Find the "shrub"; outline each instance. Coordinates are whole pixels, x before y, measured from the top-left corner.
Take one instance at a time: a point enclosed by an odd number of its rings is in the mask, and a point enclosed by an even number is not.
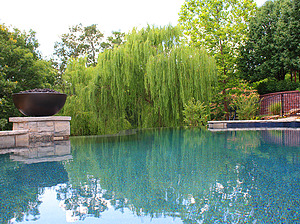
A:
[[[233,87],[227,88],[224,92],[222,91],[215,95],[211,104],[210,103],[211,118],[215,120],[220,120],[226,118],[226,114],[224,106],[224,101],[226,101],[228,107],[229,113],[235,111],[237,112],[238,119],[244,120],[245,119],[256,119],[259,109],[260,102],[259,101],[259,96],[256,90],[246,82],[242,80],[236,80],[229,84]]]
[[[277,102],[270,104],[268,108],[269,113],[273,115],[280,115],[281,113],[281,102]]]
[[[291,91],[295,90],[299,87],[299,83],[292,82],[289,80],[283,80],[279,81],[275,79],[271,79],[269,80],[265,80],[259,83],[257,87],[257,90],[260,95],[262,95],[270,93],[287,91]]]
[[[0,119],[0,131],[5,130],[5,126],[6,126],[8,122],[7,119]]]
[[[204,126],[207,124],[208,116],[207,110],[207,106],[205,106],[203,102],[197,101],[193,98],[189,100],[187,104],[184,105],[183,116],[184,114],[184,121],[187,125],[197,127]]]
[[[233,105],[236,109],[237,116],[239,120],[246,120],[255,119],[258,113],[259,109],[259,105],[260,99],[259,101],[259,96],[255,90],[247,89],[243,89],[241,94],[236,94],[232,95],[232,103]]]

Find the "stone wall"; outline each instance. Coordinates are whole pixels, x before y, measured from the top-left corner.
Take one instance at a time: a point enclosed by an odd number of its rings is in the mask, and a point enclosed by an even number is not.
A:
[[[52,116],[48,117],[15,117],[9,118],[9,122],[13,122],[13,130],[29,130],[29,142],[42,142],[49,141],[64,140],[69,139],[70,133],[70,123],[71,117],[59,116]]]
[[[29,144],[29,137],[28,130],[16,130],[14,131],[1,131],[0,134],[0,149],[5,148],[10,148],[23,147],[27,147]]]

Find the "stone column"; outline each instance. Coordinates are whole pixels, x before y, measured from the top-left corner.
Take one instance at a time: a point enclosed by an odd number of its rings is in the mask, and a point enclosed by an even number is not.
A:
[[[48,141],[65,140],[69,139],[70,133],[70,123],[71,117],[63,116],[50,116],[48,117],[13,117],[9,118],[9,122],[13,122],[13,130],[28,130],[29,134],[29,142],[43,142]]]

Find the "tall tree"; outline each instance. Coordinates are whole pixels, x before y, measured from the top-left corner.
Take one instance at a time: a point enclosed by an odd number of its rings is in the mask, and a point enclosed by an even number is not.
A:
[[[239,53],[238,48],[245,43],[247,37],[249,22],[250,18],[254,15],[256,5],[253,0],[186,0],[179,14],[180,18],[179,20],[185,31],[185,33],[188,37],[192,45],[205,47],[216,59],[219,70],[221,74],[226,76],[235,72],[237,58]]]
[[[208,104],[213,95],[213,87],[216,83],[216,67],[215,62],[205,51],[178,43],[182,37],[181,30],[177,27],[168,26],[161,28],[148,27],[139,31],[135,29],[126,36],[125,43],[116,48],[106,50],[99,55],[99,62],[96,67],[90,67],[86,68],[82,59],[78,61],[72,60],[63,76],[69,85],[69,100],[64,108],[65,114],[73,115],[72,134],[102,134],[113,133],[130,128],[140,128],[170,126],[180,126],[183,122],[183,106],[192,98]]]
[[[287,73],[300,71],[300,62],[299,58],[300,52],[300,20],[299,11],[300,5],[299,0],[277,0],[273,1],[267,1],[263,6],[258,9],[255,17],[251,20],[250,25],[249,39],[247,40],[246,45],[241,48],[241,56],[238,63],[241,71],[241,77],[252,82],[258,81],[268,78],[274,78],[278,80],[284,80]]]
[[[300,0],[285,0],[282,9],[282,15],[278,23],[278,44],[283,47],[283,52],[281,56],[281,61],[283,61],[286,70],[291,73],[291,78],[294,78],[294,82],[298,73],[299,82],[300,80],[300,22]]]
[[[54,53],[57,57],[56,63],[61,74],[64,72],[68,61],[72,56],[76,58],[80,56],[84,57],[87,56],[87,65],[91,65],[95,66],[97,62],[97,57],[99,52],[100,52],[102,40],[104,36],[103,33],[100,32],[95,24],[85,27],[81,24],[69,27],[69,33],[61,35],[61,41],[55,43],[54,49]]]
[[[112,36],[107,37],[107,38],[106,42],[102,42],[101,45],[102,50],[108,49],[112,49],[117,46],[121,45],[124,41],[125,33],[123,33],[119,31],[113,31],[112,34]]]
[[[223,96],[227,95],[225,91],[230,83],[230,80],[236,72],[236,61],[239,55],[239,47],[244,44],[247,37],[248,28],[250,19],[254,14],[256,7],[256,5],[253,0],[186,0],[179,14],[179,20],[191,45],[205,47],[211,55],[215,57],[218,67],[219,72],[220,90],[223,91]],[[227,113],[228,111],[228,106],[226,102],[226,97],[224,97],[224,108]]]
[[[29,34],[22,32],[17,29],[11,30],[4,25],[0,25],[0,118],[4,119],[7,121],[10,116],[17,116],[21,115],[14,107],[11,96],[12,93],[34,88],[38,88],[51,87],[55,83],[56,73],[50,62],[41,59],[37,50],[38,44],[33,31],[30,31]],[[5,125],[1,128],[9,128]]]

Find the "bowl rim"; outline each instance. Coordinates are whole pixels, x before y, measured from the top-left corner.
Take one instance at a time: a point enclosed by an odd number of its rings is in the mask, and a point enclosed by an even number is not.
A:
[[[28,92],[24,93],[15,93],[11,94],[14,96],[15,95],[26,95],[41,94],[46,94],[49,95],[47,94],[54,95],[66,95],[67,97],[67,94],[63,93],[48,92]]]

